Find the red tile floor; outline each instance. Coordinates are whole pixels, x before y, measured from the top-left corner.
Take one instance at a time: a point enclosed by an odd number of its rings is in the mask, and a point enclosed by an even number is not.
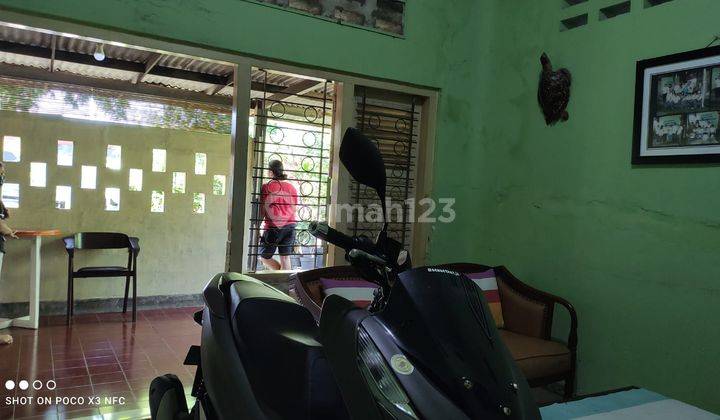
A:
[[[192,314],[199,308],[173,308],[138,311],[137,322],[132,323],[129,315],[114,313],[75,315],[72,326],[66,327],[64,316],[42,317],[39,330],[14,328],[0,330],[0,334],[10,333],[15,343],[0,346],[0,419],[61,419],[80,418],[103,419],[136,419],[149,417],[148,396],[149,384],[155,376],[166,373],[173,373],[180,377],[189,395],[195,368],[182,365],[189,346],[200,342],[200,328],[192,319]],[[11,392],[5,388],[6,380],[18,382],[24,379],[30,382],[30,388],[24,391],[17,386]],[[44,383],[53,379],[57,385],[55,390],[32,390],[35,379]],[[39,404],[38,397],[51,397],[52,404]],[[68,402],[70,397],[84,397],[84,404]],[[23,404],[17,397],[33,397],[33,403]],[[7,405],[7,397],[14,397],[17,404]],[[56,397],[67,397],[66,402],[56,403]],[[124,397],[124,405],[118,402]]]

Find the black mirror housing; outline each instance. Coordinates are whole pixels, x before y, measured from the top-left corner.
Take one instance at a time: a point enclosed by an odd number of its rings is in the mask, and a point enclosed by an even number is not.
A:
[[[350,127],[345,131],[340,149],[339,156],[341,161],[355,180],[360,183],[374,189],[380,198],[383,211],[385,208],[386,184],[386,176],[384,160],[377,145],[371,140],[357,129]]]

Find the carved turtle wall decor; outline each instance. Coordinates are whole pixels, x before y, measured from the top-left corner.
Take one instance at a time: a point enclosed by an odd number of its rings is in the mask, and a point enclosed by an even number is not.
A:
[[[570,95],[571,77],[570,71],[566,68],[562,68],[557,71],[553,70],[551,62],[547,54],[543,53],[540,59],[542,67],[538,91],[538,101],[545,117],[546,125],[552,125],[561,120],[566,121],[570,118],[566,108],[569,102]]]

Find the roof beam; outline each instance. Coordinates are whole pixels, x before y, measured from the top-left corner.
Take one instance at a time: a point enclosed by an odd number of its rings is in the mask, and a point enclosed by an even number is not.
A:
[[[63,72],[50,73],[46,70],[30,67],[0,63],[0,76],[5,76],[17,79],[65,84],[117,91],[177,100],[230,107],[232,106],[232,98],[223,96],[210,96],[201,92],[195,92],[146,83],[136,84],[128,82],[115,80],[86,77],[75,74]]]
[[[57,36],[53,34],[51,40],[51,51],[50,72],[54,72],[55,68],[55,57],[57,41]]]
[[[135,84],[123,81],[88,77],[66,72],[58,72],[50,73],[45,70],[32,67],[0,63],[0,76],[5,76],[20,79],[45,82],[69,84],[147,95],[188,101],[226,106],[232,106],[232,98],[218,95],[211,96],[202,92],[194,92],[186,90],[145,83]],[[261,91],[265,89],[269,92],[278,92],[283,90],[281,86],[271,85],[266,85],[260,82],[251,82],[251,89],[255,91]]]
[[[316,88],[317,86],[325,83],[325,81],[321,81],[306,79],[300,82],[299,82],[294,85],[287,87],[282,90],[267,97],[267,99],[271,100],[275,100],[279,101],[295,95],[301,95]]]
[[[0,40],[0,52],[43,58],[48,60],[48,68],[52,70],[52,76],[46,69],[43,76],[37,74],[37,69],[27,66],[12,65],[0,63],[0,75],[33,80],[81,85],[106,89],[207,103],[214,103],[222,105],[231,104],[232,99],[216,95],[224,87],[233,85],[233,75],[223,76],[158,66],[161,54],[151,56],[145,64],[109,58],[98,62],[92,55],[70,52],[49,48],[20,44]],[[103,79],[56,71],[58,62],[66,62],[104,68],[123,70],[137,73],[141,81],[148,75],[154,75],[215,85],[209,94],[153,84]],[[285,98],[311,89],[321,82],[308,80],[291,87],[287,87],[256,81],[251,82],[251,90],[261,92],[266,92],[271,95],[280,94],[279,98]]]
[[[216,85],[225,83],[226,76],[214,75],[167,67],[156,66],[148,73],[151,75],[173,78],[210,84]]]
[[[55,50],[55,61],[60,61],[78,64],[89,65],[141,73],[144,72],[144,64],[110,58],[106,58],[102,61],[95,60],[93,56],[79,53],[60,50]],[[40,58],[51,58],[52,54],[51,50],[44,47],[13,43],[6,41],[0,41],[0,51],[3,52]]]
[[[162,54],[158,53],[152,53],[148,58],[145,63],[145,71],[140,75],[136,78],[134,83],[141,83],[147,74],[155,67],[162,57]]]
[[[140,74],[145,74],[146,66],[144,63],[140,63],[110,58],[106,58],[102,61],[95,60],[93,56],[69,51],[56,50],[55,55],[55,61],[59,61],[127,71],[134,72]],[[226,77],[154,65],[146,74],[180,79],[204,83],[215,85],[225,83]],[[0,41],[0,51],[4,52],[43,58],[51,58],[51,51],[47,48],[13,43],[5,41]]]
[[[211,89],[208,93],[209,95],[213,96],[220,92],[220,91],[226,87],[233,85],[234,81],[234,70],[228,77],[227,75],[226,83],[221,85],[217,85]]]

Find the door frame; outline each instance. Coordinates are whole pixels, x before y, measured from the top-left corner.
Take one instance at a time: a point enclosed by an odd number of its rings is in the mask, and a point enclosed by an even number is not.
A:
[[[354,125],[355,119],[354,92],[357,85],[398,92],[423,98],[421,103],[423,115],[420,130],[421,143],[418,152],[416,171],[423,176],[416,176],[416,202],[432,196],[434,157],[436,138],[436,123],[440,91],[434,88],[347,73],[330,69],[308,67],[298,64],[291,64],[270,59],[216,50],[211,46],[200,46],[154,38],[58,19],[16,12],[0,7],[4,14],[0,21],[60,33],[70,33],[100,41],[111,39],[139,49],[155,52],[164,52],[234,65],[235,70],[232,118],[231,159],[227,191],[229,207],[228,214],[228,241],[225,271],[245,272],[247,253],[247,242],[251,201],[248,194],[251,189],[250,161],[252,149],[248,140],[248,119],[250,103],[251,69],[257,67],[334,81],[338,92],[335,96],[335,109],[339,117],[333,120],[333,139],[339,139],[346,128]],[[430,225],[414,223],[411,250],[414,265],[425,265],[430,231]],[[349,180],[348,175],[339,163],[337,148],[333,143],[331,167],[331,190],[334,197],[342,197],[344,189],[341,180]],[[343,253],[330,246],[327,259],[329,265],[344,264]],[[277,278],[287,278],[288,273],[280,272],[276,274],[253,274],[258,277]],[[329,223],[334,224],[335,220],[331,218]]]

